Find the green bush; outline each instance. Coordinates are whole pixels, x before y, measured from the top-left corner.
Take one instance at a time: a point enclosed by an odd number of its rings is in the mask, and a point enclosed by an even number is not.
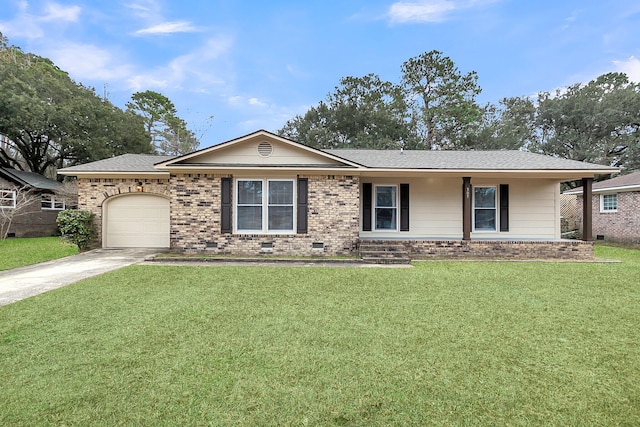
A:
[[[96,234],[95,227],[93,222],[94,214],[88,211],[80,210],[64,210],[59,213],[56,220],[58,227],[63,239],[69,242],[76,244],[81,251],[86,250],[91,244]]]

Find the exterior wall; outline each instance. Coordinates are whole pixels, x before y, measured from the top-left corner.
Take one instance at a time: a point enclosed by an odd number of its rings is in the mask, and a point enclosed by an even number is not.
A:
[[[137,192],[137,182],[143,182],[143,191],[147,193],[169,196],[169,179],[156,179],[148,180],[132,179],[98,178],[87,179],[85,178],[78,178],[78,209],[90,211],[95,215],[94,219],[94,223],[96,227],[98,242],[102,243],[102,236],[103,204],[108,198],[119,195]]]
[[[640,192],[618,192],[618,207],[617,212],[600,212],[600,202],[601,194],[593,194],[592,201],[592,226],[594,240],[601,238],[606,241],[629,243],[640,243]],[[578,223],[581,230],[582,224],[582,212],[580,208]],[[578,199],[579,206],[582,206],[583,198],[579,194]]]
[[[257,138],[253,141],[221,148],[210,153],[201,154],[197,159],[198,163],[231,164],[252,164],[275,165],[299,164],[315,165],[319,164],[328,165],[334,165],[339,163],[319,154],[303,151],[301,148],[289,146],[291,145],[262,138]],[[260,156],[258,152],[258,145],[262,142],[267,142],[272,146],[273,150],[269,156]]]
[[[40,194],[34,194],[34,200],[14,214],[8,232],[8,236],[16,237],[20,238],[25,237],[43,237],[56,235],[58,231],[56,220],[59,211],[55,210],[42,210],[41,203]],[[14,189],[16,184],[0,177],[0,189]]]
[[[230,175],[196,174],[180,174],[171,177],[171,246],[173,250],[191,253],[198,253],[252,255],[270,254],[307,256],[314,255],[348,255],[355,252],[358,240],[359,208],[359,178],[349,176],[319,176],[303,175],[299,178],[308,178],[308,232],[304,234],[221,234],[221,179]],[[313,249],[314,244],[323,243],[322,249]],[[277,176],[277,178],[297,178],[289,176]],[[272,246],[263,249],[263,244]]]
[[[583,260],[590,260],[594,258],[593,242],[586,242],[574,240],[546,241],[513,241],[479,240],[475,241],[449,240],[401,240],[393,243],[402,244],[412,259],[461,259],[465,258],[478,259],[511,259],[515,260],[534,259]]]
[[[391,238],[462,239],[462,177],[444,178],[364,178],[360,181],[376,184],[391,184],[410,183],[410,232],[373,231],[360,233],[362,238]],[[471,182],[473,186],[509,184],[509,232],[472,232],[471,239],[560,239],[559,183],[549,180],[513,179],[483,179],[473,178]]]

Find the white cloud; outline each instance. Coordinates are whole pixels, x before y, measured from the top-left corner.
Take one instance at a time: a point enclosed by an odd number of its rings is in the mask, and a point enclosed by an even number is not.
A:
[[[483,6],[494,3],[500,0],[417,0],[415,1],[399,1],[392,4],[389,9],[387,16],[391,23],[397,24],[410,23],[425,23],[442,22],[449,18],[453,12]]]
[[[20,11],[12,20],[8,21],[0,22],[0,31],[6,36],[10,38],[24,38],[29,40],[33,40],[41,38],[45,36],[45,29],[50,30],[53,25],[62,23],[77,22],[82,10],[79,6],[66,6],[53,2],[47,3],[45,8],[42,14],[34,14],[29,11],[29,2],[23,1],[18,3],[18,7]]]
[[[47,3],[45,10],[46,14],[39,19],[43,22],[59,21],[68,22],[77,22],[81,11],[81,8],[78,6],[66,6],[55,3]]]
[[[392,23],[430,22],[438,22],[443,21],[448,13],[456,9],[455,5],[452,1],[442,0],[436,0],[434,1],[408,2],[397,2],[391,5],[389,12],[389,18]]]
[[[128,80],[129,87],[134,90],[153,87],[168,88],[185,88],[190,91],[202,93],[208,93],[207,87],[214,85],[223,85],[232,77],[230,73],[221,71],[225,66],[226,62],[224,56],[230,49],[233,43],[232,39],[226,36],[220,36],[208,40],[203,45],[191,52],[172,59],[167,65],[145,72],[132,75]]]
[[[49,50],[48,54],[55,63],[62,69],[68,72],[75,80],[84,81],[88,80],[97,81],[111,81],[123,79],[132,72],[132,66],[120,62],[120,56],[113,52],[91,45],[75,43],[59,43]]]
[[[614,66],[616,67],[617,71],[624,73],[628,76],[631,81],[640,82],[640,60],[634,56],[630,56],[627,60],[623,61],[613,61]]]
[[[189,22],[183,21],[178,21],[174,22],[166,22],[136,31],[134,35],[160,34],[176,33],[193,32],[198,31],[198,29]]]

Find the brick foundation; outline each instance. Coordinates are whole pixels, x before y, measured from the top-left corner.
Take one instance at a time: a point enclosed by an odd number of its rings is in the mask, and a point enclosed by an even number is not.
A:
[[[438,240],[398,240],[393,242],[404,246],[411,259],[511,259],[515,260],[534,259],[562,259],[589,260],[594,258],[593,242],[588,242],[573,240],[549,241],[473,241],[451,240],[444,241]],[[367,240],[367,242],[379,242],[377,241]]]

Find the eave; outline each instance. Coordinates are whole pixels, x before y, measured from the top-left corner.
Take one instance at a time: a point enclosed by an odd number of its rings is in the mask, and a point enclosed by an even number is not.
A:
[[[134,179],[140,178],[149,179],[169,179],[170,175],[169,172],[163,171],[150,172],[120,171],[58,171],[58,174],[66,176],[75,176],[79,178],[110,178],[125,179],[129,178]]]

